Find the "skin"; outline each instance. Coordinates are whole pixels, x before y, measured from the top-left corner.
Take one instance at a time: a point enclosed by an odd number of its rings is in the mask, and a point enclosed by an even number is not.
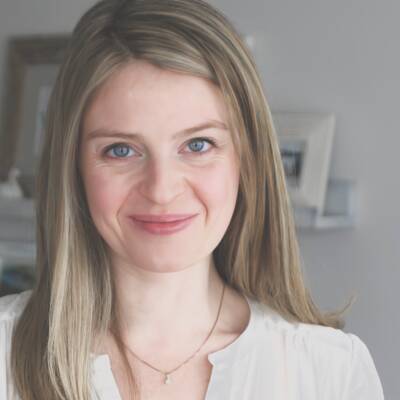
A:
[[[226,124],[226,113],[220,92],[212,83],[200,78],[163,70],[141,60],[124,66],[110,77],[96,94],[83,119],[81,142],[80,169],[92,218],[97,229],[108,245],[112,256],[112,267],[118,295],[118,304],[124,323],[123,337],[126,344],[143,359],[161,369],[174,368],[197,349],[208,334],[215,320],[222,292],[222,283],[212,259],[212,253],[228,228],[236,204],[239,182],[239,167],[230,131],[218,126],[183,136],[174,136],[185,129],[213,119]],[[129,219],[132,214],[179,213],[198,214],[184,231],[165,236],[148,234]],[[247,303],[231,289],[227,287],[215,337],[220,339],[224,334],[241,333],[248,320]],[[140,138],[121,138],[115,136],[115,132],[140,133]],[[113,131],[112,137],[92,137],[94,131]],[[212,138],[216,145],[197,139],[202,137]],[[125,143],[113,150],[106,147],[116,143]]]

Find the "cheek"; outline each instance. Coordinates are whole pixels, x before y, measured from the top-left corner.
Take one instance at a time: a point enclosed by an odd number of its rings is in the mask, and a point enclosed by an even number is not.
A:
[[[83,177],[85,186],[87,199],[90,211],[94,220],[98,219],[118,210],[124,199],[126,194],[126,186],[120,180],[115,177],[110,177],[100,171],[93,171]]]
[[[201,181],[198,179],[198,184],[201,189],[202,196],[209,206],[214,206],[214,209],[220,209],[222,208],[228,212],[236,202],[239,179],[238,172],[232,164],[222,165],[210,170],[206,175],[203,175]]]

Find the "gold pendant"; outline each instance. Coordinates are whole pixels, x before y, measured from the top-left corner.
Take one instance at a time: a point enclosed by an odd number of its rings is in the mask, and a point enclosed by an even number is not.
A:
[[[169,374],[165,374],[165,379],[164,383],[166,384],[170,384],[171,383],[171,379]]]

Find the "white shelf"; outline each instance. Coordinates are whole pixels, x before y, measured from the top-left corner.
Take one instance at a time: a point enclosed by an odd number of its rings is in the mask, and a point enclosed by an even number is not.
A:
[[[0,259],[5,263],[20,263],[26,265],[33,265],[35,261],[36,253],[36,246],[35,242],[26,242],[18,241],[20,242],[6,241],[0,241]]]
[[[0,242],[26,242],[30,243],[35,241],[35,212],[33,200],[24,198],[18,199],[8,199],[0,198]]]
[[[302,208],[294,207],[294,212],[296,227],[300,229],[314,229],[323,230],[327,229],[350,228],[355,226],[355,209],[354,205],[355,201],[355,186],[354,182],[345,180],[329,180],[328,182],[323,213],[319,213],[317,209],[311,208]]]
[[[0,198],[0,273],[3,266],[9,264],[20,264],[34,267],[36,255],[35,232],[35,212],[33,200],[24,198],[10,199]]]
[[[33,199],[21,198],[15,198],[17,199],[9,198],[0,198],[0,219],[5,218],[15,218],[27,220],[34,220],[35,212]]]

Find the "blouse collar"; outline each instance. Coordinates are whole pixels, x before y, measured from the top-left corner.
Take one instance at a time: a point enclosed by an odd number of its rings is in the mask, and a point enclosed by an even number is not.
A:
[[[235,340],[225,347],[213,353],[209,353],[208,358],[210,362],[215,368],[220,369],[231,367],[237,362],[242,360],[248,356],[251,351],[251,347],[255,345],[256,335],[259,330],[257,328],[262,321],[263,310],[258,302],[244,295],[250,309],[250,316],[249,321],[245,329]]]

